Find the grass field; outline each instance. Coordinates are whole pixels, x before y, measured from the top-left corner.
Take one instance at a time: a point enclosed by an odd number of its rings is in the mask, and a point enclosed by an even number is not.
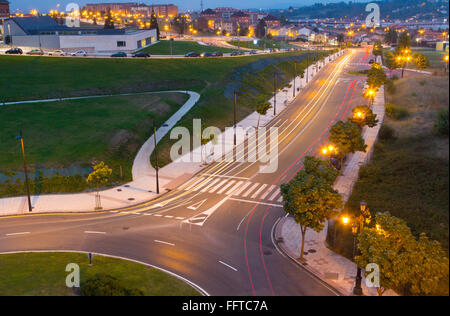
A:
[[[228,43],[235,46],[243,48],[263,50],[264,48],[268,49],[271,48],[275,48],[279,49],[284,48],[288,48],[297,47],[283,42],[271,40],[259,40],[257,45],[255,45],[253,41],[229,41]]]
[[[42,168],[59,168],[77,164],[90,164],[94,161],[103,161],[113,168],[117,177],[119,172],[119,165],[125,170],[125,180],[131,180],[131,171],[132,163],[137,152],[140,147],[152,133],[152,120],[160,125],[176,112],[188,99],[189,95],[178,93],[164,93],[160,94],[147,94],[132,96],[123,96],[87,99],[45,103],[12,105],[0,107],[0,121],[2,122],[0,138],[0,171],[8,169],[16,170],[22,166],[19,144],[15,138],[21,129],[24,135],[28,162],[32,168],[36,163]]]
[[[184,55],[189,52],[195,52],[199,53],[208,52],[217,52],[228,53],[234,51],[231,49],[214,46],[205,46],[193,41],[172,41],[172,47],[173,55]],[[153,45],[142,50],[153,55],[171,55],[170,41],[166,40],[161,40],[160,42]]]
[[[425,55],[429,60],[431,66],[427,69],[429,70],[444,70],[444,66],[443,59],[446,54],[446,53],[438,51],[434,49],[413,49],[412,54],[417,53],[421,53]],[[413,64],[410,64],[411,68],[416,69],[418,68]]]
[[[77,263],[80,268],[81,283],[99,273],[106,274],[116,278],[125,286],[132,289],[139,289],[147,296],[196,296],[200,295],[195,289],[178,279],[159,270],[151,268],[132,262],[100,256],[94,256],[92,268],[88,264],[87,254],[67,253],[24,253],[22,254],[14,254],[0,255],[0,296],[71,296],[76,295],[72,289],[66,287],[66,278],[69,273],[64,270],[69,263]]]

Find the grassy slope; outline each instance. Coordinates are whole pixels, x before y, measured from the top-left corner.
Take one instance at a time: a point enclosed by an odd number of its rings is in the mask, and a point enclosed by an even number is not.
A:
[[[81,281],[88,279],[99,273],[111,275],[121,281],[124,286],[142,290],[146,296],[198,296],[199,294],[196,290],[178,279],[156,269],[150,269],[137,263],[99,256],[94,256],[94,263],[93,267],[88,267],[88,259],[86,254],[60,253],[27,253],[19,254],[0,255],[0,296],[20,295],[33,296],[67,296],[74,295],[72,290],[66,287],[65,280],[69,273],[65,271],[66,265],[70,263],[79,264]]]
[[[243,48],[254,49],[264,49],[264,44],[266,44],[266,49],[273,48],[281,49],[282,48],[288,48],[295,47],[297,46],[290,45],[279,41],[267,40],[259,40],[257,45],[254,44],[253,41],[229,41],[228,43],[235,46],[239,46]]]
[[[228,53],[234,51],[231,49],[214,46],[208,46],[200,45],[199,43],[191,41],[173,41],[172,46],[173,51],[173,55],[183,55],[189,52],[195,52],[199,53],[206,52],[219,52]],[[156,55],[170,55],[171,50],[170,49],[170,41],[163,40],[158,43],[142,50],[151,54]]]
[[[20,129],[24,132],[28,163],[32,166],[37,163],[42,167],[63,167],[77,162],[82,163],[90,163],[95,159],[99,161],[103,160],[117,172],[122,164],[127,180],[136,153],[139,148],[152,133],[152,120],[155,119],[157,124],[162,124],[187,101],[189,95],[174,93],[161,94],[98,98],[46,103],[12,105],[0,107],[0,120],[2,124],[2,132],[0,136],[0,170],[21,168],[22,160],[18,143],[14,138]],[[118,132],[127,130],[127,137],[118,137]],[[110,142],[116,135],[116,141]]]
[[[434,49],[413,49],[413,54],[416,53],[421,53],[425,55],[429,60],[430,64],[430,66],[427,70],[431,71],[436,70],[443,70],[444,68],[443,57],[444,57],[446,53],[438,51]],[[410,64],[410,68],[414,69],[418,69],[414,63]]]
[[[449,161],[448,138],[442,138],[433,134],[432,130],[436,114],[438,109],[448,107],[449,91],[448,77],[429,77],[411,76],[396,82],[397,92],[393,95],[387,95],[387,101],[394,104],[405,108],[410,112],[410,116],[405,120],[397,121],[387,118],[385,123],[395,129],[398,139],[394,141],[381,141],[377,144],[372,162],[361,170],[360,174],[361,178],[357,183],[347,206],[353,210],[357,209],[360,200],[366,200],[371,207],[373,211],[380,212],[388,211],[395,216],[405,219],[416,235],[425,232],[434,239],[439,240],[447,252],[449,245],[449,211]]]

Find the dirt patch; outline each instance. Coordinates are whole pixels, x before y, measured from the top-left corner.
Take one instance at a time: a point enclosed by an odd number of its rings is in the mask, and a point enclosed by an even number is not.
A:
[[[127,130],[119,130],[119,131],[115,133],[115,135],[111,138],[110,143],[109,145],[112,150],[116,150],[122,146],[123,145],[127,143],[131,140],[134,140],[138,138],[138,136]]]

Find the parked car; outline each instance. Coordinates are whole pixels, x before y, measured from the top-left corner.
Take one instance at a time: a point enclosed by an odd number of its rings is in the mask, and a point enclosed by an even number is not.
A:
[[[152,56],[148,53],[144,52],[138,52],[136,53],[131,57],[136,58],[149,58]]]
[[[232,56],[239,56],[240,55],[239,51],[234,51],[229,55]]]
[[[201,55],[201,57],[207,58],[208,57],[213,57],[213,54],[209,52],[203,52]]]
[[[18,55],[22,55],[23,53],[22,49],[18,48],[12,48],[8,50],[4,53],[7,54]]]
[[[67,56],[67,53],[62,50],[54,50],[56,51],[50,52],[47,54],[50,56]]]
[[[186,54],[185,53],[185,57],[190,58],[200,57],[200,54],[195,52],[191,52]]]
[[[256,50],[252,50],[248,53],[251,55],[256,55],[257,53],[257,51]]]
[[[375,63],[374,59],[370,59],[369,64],[374,64]]]
[[[87,52],[83,50],[80,50],[76,52],[71,54],[71,56],[85,56],[83,57],[87,56]]]
[[[32,50],[28,52],[27,51],[27,55],[36,55],[40,56],[44,55],[44,51],[41,49],[36,49]]]
[[[212,57],[223,57],[223,53],[221,52],[214,52],[213,54],[212,52]]]
[[[119,52],[112,54],[110,57],[114,58],[119,57],[123,58],[128,56],[127,55],[127,54],[123,52]]]

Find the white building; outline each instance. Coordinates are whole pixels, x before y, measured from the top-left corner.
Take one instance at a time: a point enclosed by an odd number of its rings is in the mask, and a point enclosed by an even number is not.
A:
[[[40,48],[47,50],[61,49],[67,52],[71,52],[79,50],[84,50],[89,53],[111,53],[120,51],[127,52],[133,52],[142,48],[149,46],[157,41],[157,33],[155,29],[147,30],[135,30],[131,31],[124,29],[81,28],[73,28],[57,24],[51,17],[45,16],[37,17],[13,18],[5,21],[5,33],[10,36],[13,46],[23,47]]]

